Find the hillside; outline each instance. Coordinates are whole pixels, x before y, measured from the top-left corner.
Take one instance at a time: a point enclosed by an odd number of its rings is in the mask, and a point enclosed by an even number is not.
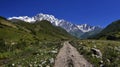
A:
[[[69,34],[63,29],[59,27],[54,26],[48,21],[45,20],[41,21],[37,21],[34,23],[29,23],[22,21],[14,22],[15,25],[16,23],[19,27],[23,27],[29,30],[30,31],[32,32],[30,33],[36,36],[37,36],[38,39],[42,39],[43,40],[44,39],[53,40],[53,38],[56,39],[68,39],[70,36],[71,38],[73,37]]]
[[[98,39],[102,39],[113,40],[120,40],[120,20],[116,20],[118,21],[115,21],[110,24],[97,35],[92,38]]]
[[[87,38],[95,36],[102,31],[102,29],[98,29],[96,30],[84,33],[81,37],[83,39],[89,39]]]
[[[49,22],[45,20],[43,21],[37,21],[34,23],[29,23],[22,21],[13,22],[9,21],[2,17],[0,17],[0,50],[0,66],[4,67],[9,66],[13,66],[11,65],[17,64],[17,62],[23,66],[28,66],[29,64],[25,63],[30,61],[28,59],[32,58],[31,61],[32,62],[36,61],[35,58],[40,59],[38,60],[47,60],[55,58],[56,53],[57,55],[56,51],[58,51],[61,45],[60,46],[61,41],[68,40],[73,38],[74,40],[74,37],[69,34],[63,29],[59,27],[54,26]],[[44,65],[48,64],[53,65],[48,62],[44,64],[42,65]],[[24,58],[25,60],[22,59],[20,58]],[[43,61],[41,61],[42,64]],[[50,54],[52,55],[49,55]]]
[[[90,64],[93,64],[93,67],[120,67],[120,59],[119,61],[120,55],[120,42],[119,41],[115,41],[103,40],[75,40],[77,41],[72,41],[70,42],[72,45],[73,46],[78,50],[80,54],[84,56],[84,58],[88,60],[88,61],[92,63]]]
[[[15,22],[14,23],[5,19],[1,18],[0,19],[0,27],[1,31],[0,29],[1,33],[0,38],[3,39],[1,38],[6,39],[4,38],[8,39],[6,37],[13,39],[15,38],[13,38],[14,36],[17,41],[16,37],[17,38],[19,39],[17,40],[24,39],[23,37],[25,36],[26,39],[28,34],[30,36],[27,38],[34,39],[33,37],[38,38],[40,40],[49,39],[47,40],[57,39],[55,38],[60,39],[68,39],[70,36],[72,39],[72,36],[66,32],[66,31],[59,27],[54,26],[49,22],[44,20],[42,21],[37,21],[34,23],[28,23],[23,21],[19,21]]]

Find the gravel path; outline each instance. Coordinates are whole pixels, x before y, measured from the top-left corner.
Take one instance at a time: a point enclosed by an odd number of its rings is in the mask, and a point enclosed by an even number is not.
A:
[[[89,61],[88,63],[87,60],[85,60],[83,56],[79,54],[80,53],[76,50],[77,49],[72,46],[72,44],[71,46],[67,40],[65,43],[64,41],[64,44],[62,48],[61,48],[59,53],[56,58],[54,67],[93,67],[91,63],[90,65]]]

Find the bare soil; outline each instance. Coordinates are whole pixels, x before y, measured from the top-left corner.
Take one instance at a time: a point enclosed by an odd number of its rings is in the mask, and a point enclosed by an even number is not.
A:
[[[60,50],[60,51],[57,56],[56,58],[54,67],[93,67],[92,64],[91,64],[81,55],[79,53],[76,49],[77,48],[75,48],[67,41],[65,42],[64,42],[63,46]]]

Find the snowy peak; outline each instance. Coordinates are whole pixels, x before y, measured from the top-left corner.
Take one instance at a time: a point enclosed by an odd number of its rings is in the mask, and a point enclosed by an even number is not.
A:
[[[87,32],[95,30],[97,27],[98,26],[91,26],[87,24],[82,24],[80,25],[76,25],[78,28],[84,32]]]
[[[13,17],[9,17],[8,20],[16,19],[21,20],[26,22],[30,22],[31,23],[32,22],[45,20],[49,21],[54,25],[58,26],[60,22],[64,21],[65,20],[60,20],[56,18],[52,15],[50,15],[41,13],[39,14],[35,15],[37,16],[31,17],[25,16]]]
[[[52,15],[45,14],[39,13],[41,14],[36,14],[38,15],[34,16],[34,19],[38,21],[45,20],[49,21],[53,24],[57,26],[59,25],[59,23],[63,20],[59,20]]]
[[[20,16],[18,17],[11,17],[7,19],[9,20],[16,19],[25,21],[26,22],[35,22],[36,20],[32,17],[24,16]]]
[[[68,32],[69,32],[73,31],[72,32],[76,31],[80,31],[81,32],[82,30],[83,33],[92,31],[98,28],[95,26],[91,26],[86,24],[76,25],[64,20],[55,18],[53,15],[45,14],[41,13],[39,14],[35,15],[37,16],[31,17],[26,16],[12,17],[7,18],[10,20],[14,19],[23,20],[23,21],[31,23],[32,22],[39,21],[46,20],[52,23],[53,25],[62,27],[63,28]]]

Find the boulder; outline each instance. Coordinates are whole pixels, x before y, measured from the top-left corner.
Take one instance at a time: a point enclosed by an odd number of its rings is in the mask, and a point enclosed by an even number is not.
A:
[[[99,56],[97,57],[102,58],[102,54],[100,50],[95,48],[92,48],[91,50],[93,54]]]

